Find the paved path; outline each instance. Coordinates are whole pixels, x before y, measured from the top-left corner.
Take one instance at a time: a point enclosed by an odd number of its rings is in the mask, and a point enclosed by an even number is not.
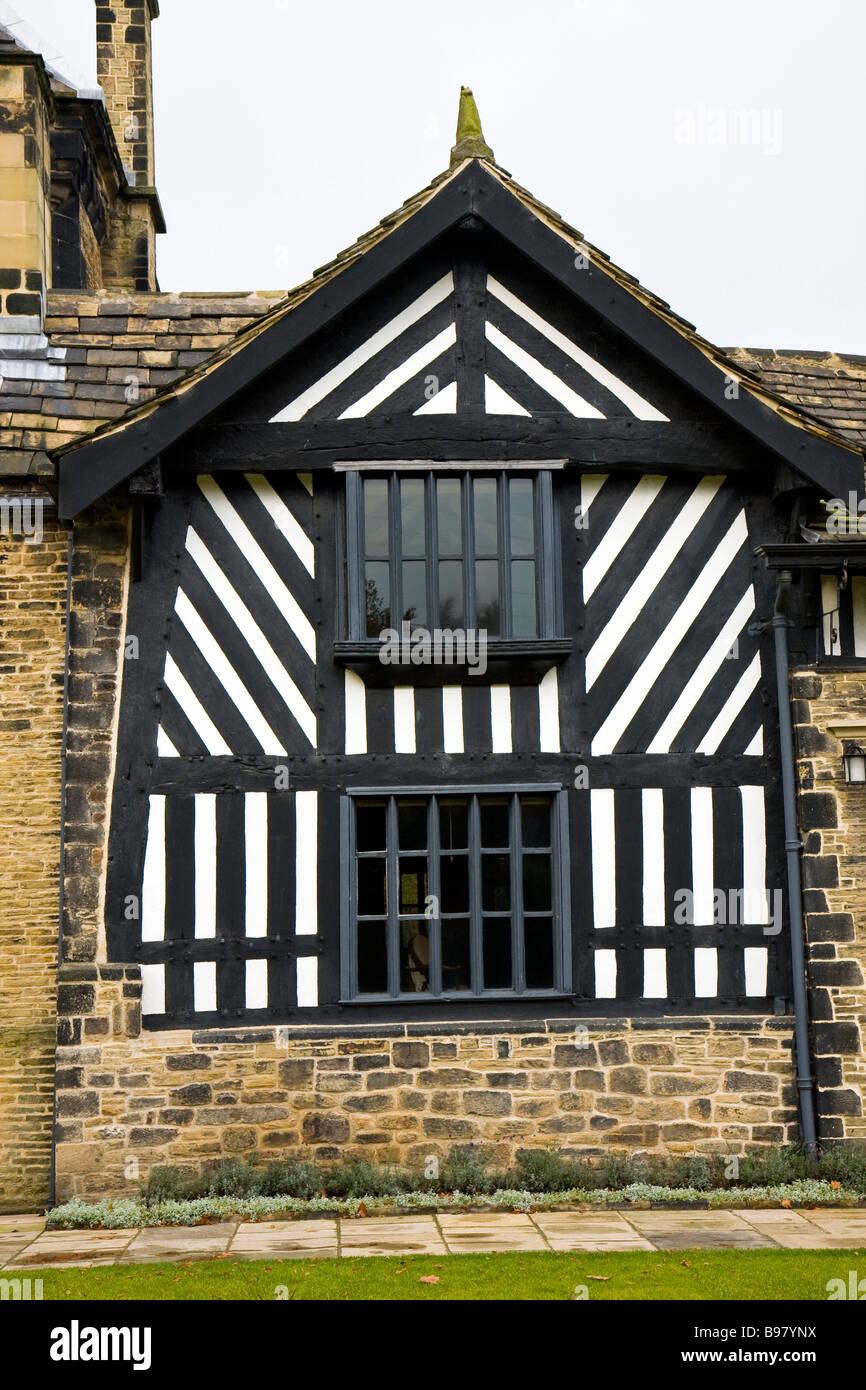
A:
[[[866,1249],[866,1208],[799,1211],[783,1209],[691,1211],[649,1210],[626,1212],[597,1209],[565,1212],[509,1213],[440,1213],[436,1215],[230,1223],[192,1227],[159,1227],[113,1231],[46,1231],[40,1216],[0,1216],[0,1269],[9,1270],[51,1267],[62,1268],[211,1258],[224,1255],[245,1259],[313,1258],[518,1251],[644,1251],[701,1248],[769,1249]]]

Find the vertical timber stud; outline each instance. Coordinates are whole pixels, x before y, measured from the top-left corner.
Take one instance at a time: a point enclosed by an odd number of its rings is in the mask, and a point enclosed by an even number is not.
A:
[[[804,1146],[808,1156],[815,1156],[817,1149],[812,1075],[809,1047],[800,856],[802,848],[797,825],[795,772],[789,690],[788,625],[788,605],[792,576],[790,569],[779,573],[776,600],[771,626],[774,634],[783,800],[795,1021],[796,1078]]]
[[[463,238],[469,244],[456,260],[454,267],[455,296],[457,392],[457,411],[462,415],[484,416],[485,411],[485,377],[486,347],[485,328],[487,291],[486,286],[486,272],[479,256],[470,254],[475,219],[467,218],[463,224]]]

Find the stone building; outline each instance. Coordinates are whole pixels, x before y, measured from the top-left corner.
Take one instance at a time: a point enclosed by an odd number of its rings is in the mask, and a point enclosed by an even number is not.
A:
[[[157,0],[96,1],[99,91],[77,90],[10,30],[0,30],[0,644],[0,1204],[10,1211],[76,1195],[121,1194],[154,1162],[197,1166],[229,1154],[363,1155],[413,1164],[460,1141],[486,1145],[502,1162],[524,1145],[711,1153],[802,1140],[863,1142],[865,912],[862,881],[866,658],[866,548],[857,528],[866,436],[866,357],[715,347],[497,165],[466,89],[448,170],[291,293],[183,294],[158,289],[155,242],[164,225],[155,186],[150,41]]]

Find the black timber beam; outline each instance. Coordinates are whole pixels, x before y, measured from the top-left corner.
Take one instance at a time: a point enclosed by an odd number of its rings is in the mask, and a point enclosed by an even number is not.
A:
[[[278,763],[289,767],[289,790],[338,790],[369,786],[446,786],[453,791],[479,783],[561,784],[566,790],[574,786],[575,764],[588,765],[592,787],[634,787],[737,786],[752,777],[759,781],[763,771],[775,762],[772,756],[670,754],[661,759],[656,755],[615,755],[591,758],[582,750],[559,753],[432,755],[376,754],[354,755],[349,759],[340,754],[301,756],[185,757],[156,760],[149,791],[160,794],[188,794],[193,791],[210,793],[274,790],[274,768]]]
[[[316,471],[340,463],[368,461],[505,461],[566,459],[579,464],[611,464],[639,468],[651,465],[697,472],[755,468],[755,451],[727,427],[700,423],[645,422],[634,419],[590,420],[551,416],[541,419],[457,417],[453,417],[346,420],[287,423],[225,423],[198,426],[187,438],[172,460],[176,467],[197,471],[251,469]]]

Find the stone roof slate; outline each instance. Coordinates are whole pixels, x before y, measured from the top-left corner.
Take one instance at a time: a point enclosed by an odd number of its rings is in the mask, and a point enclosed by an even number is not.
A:
[[[842,436],[866,447],[866,356],[833,352],[736,348],[723,349],[730,357],[756,376],[770,389],[783,396],[794,405],[820,419]]]
[[[210,358],[285,297],[285,292],[222,294],[123,294],[102,290],[49,292],[42,352],[12,357],[0,346],[0,473],[54,472],[46,454],[126,415]]]

